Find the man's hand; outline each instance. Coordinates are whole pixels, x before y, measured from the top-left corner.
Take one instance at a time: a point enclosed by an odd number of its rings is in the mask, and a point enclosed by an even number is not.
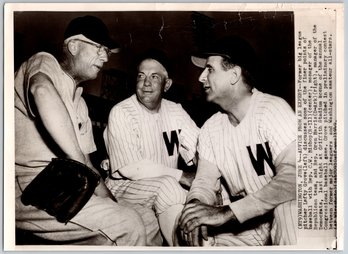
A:
[[[100,164],[100,166],[103,170],[108,171],[110,168],[110,163],[109,159],[104,159]]]
[[[207,241],[207,226],[217,227],[222,225],[231,220],[236,220],[236,218],[229,206],[213,206],[205,204],[195,201],[195,202],[187,204],[184,208],[181,216],[179,220],[179,227],[181,231],[181,236],[189,245],[194,246],[202,246],[202,238]]]
[[[114,197],[110,191],[106,186],[104,181],[101,176],[100,181],[99,185],[96,188],[94,192],[95,195],[101,197],[110,198],[114,201],[117,202],[116,198]],[[98,174],[100,175],[99,171],[95,168],[91,162],[89,155],[86,155],[85,157],[87,167],[88,166],[94,171]]]
[[[189,233],[185,233],[179,228],[178,232],[181,241],[179,241],[180,245],[176,245],[179,246],[187,245],[190,246],[203,246],[203,240],[207,241],[208,239],[208,231],[207,226],[203,225],[202,225],[198,227],[197,227],[190,232]]]
[[[191,186],[196,174],[196,171],[183,171],[182,175],[179,181],[180,184],[186,189],[190,189]]]
[[[117,202],[116,198],[114,197],[110,191],[106,186],[103,180],[101,179],[99,184],[96,188],[94,192],[95,195],[100,197],[109,198],[116,202]]]

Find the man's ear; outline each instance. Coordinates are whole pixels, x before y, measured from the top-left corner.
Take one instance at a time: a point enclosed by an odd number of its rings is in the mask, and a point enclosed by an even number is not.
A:
[[[67,44],[67,48],[71,55],[76,55],[78,51],[78,42],[75,40],[70,40]]]
[[[172,84],[172,80],[173,79],[167,78],[165,82],[164,88],[164,92],[167,92],[171,86]]]
[[[241,79],[242,75],[242,70],[240,66],[237,65],[233,67],[229,70],[231,74],[231,84],[233,85],[235,84]]]

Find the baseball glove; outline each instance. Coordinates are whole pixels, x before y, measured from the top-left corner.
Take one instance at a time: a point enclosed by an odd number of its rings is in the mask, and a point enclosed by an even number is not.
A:
[[[45,211],[56,218],[60,222],[66,223],[76,215],[85,205],[93,194],[96,187],[99,184],[100,176],[87,166],[81,163],[71,159],[53,158],[51,162],[40,172],[24,190],[21,197],[21,200],[24,205],[31,205]]]

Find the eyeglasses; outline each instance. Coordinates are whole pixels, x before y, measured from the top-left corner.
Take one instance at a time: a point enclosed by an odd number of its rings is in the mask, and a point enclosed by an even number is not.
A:
[[[83,40],[79,39],[73,39],[75,40],[83,42],[96,47],[98,50],[97,52],[99,56],[102,52],[102,50],[106,50],[104,51],[106,52],[108,57],[110,57],[112,53],[112,51],[108,48],[102,45],[98,44]]]

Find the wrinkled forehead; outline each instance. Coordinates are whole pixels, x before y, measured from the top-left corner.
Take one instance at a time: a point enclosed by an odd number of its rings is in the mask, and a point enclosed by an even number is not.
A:
[[[138,67],[138,71],[140,72],[155,73],[161,74],[167,76],[168,74],[166,70],[162,64],[156,60],[152,59],[145,59],[141,61]]]
[[[212,54],[211,55],[207,55],[204,57],[191,56],[191,59],[192,63],[198,67],[203,68],[205,68],[207,64],[212,62],[215,63],[221,63],[223,58],[223,56],[216,54],[217,55]]]
[[[204,67],[202,68],[208,67],[206,66],[211,66],[216,68],[221,67],[222,67],[222,65],[223,57],[221,56],[217,56],[213,55],[215,56],[210,56],[205,59]]]
[[[66,43],[70,41],[71,40],[77,39],[78,40],[83,40],[97,45],[101,45],[100,44],[92,40],[91,40],[83,35],[81,34],[77,34],[79,35],[74,35],[69,37],[64,40],[64,43]]]
[[[64,40],[64,44],[66,44],[70,41],[75,39],[89,42],[96,45],[100,45],[107,48],[106,46],[92,40],[81,34],[76,34],[78,35],[74,35],[69,37]],[[117,53],[121,50],[118,48],[110,50],[112,53]]]

